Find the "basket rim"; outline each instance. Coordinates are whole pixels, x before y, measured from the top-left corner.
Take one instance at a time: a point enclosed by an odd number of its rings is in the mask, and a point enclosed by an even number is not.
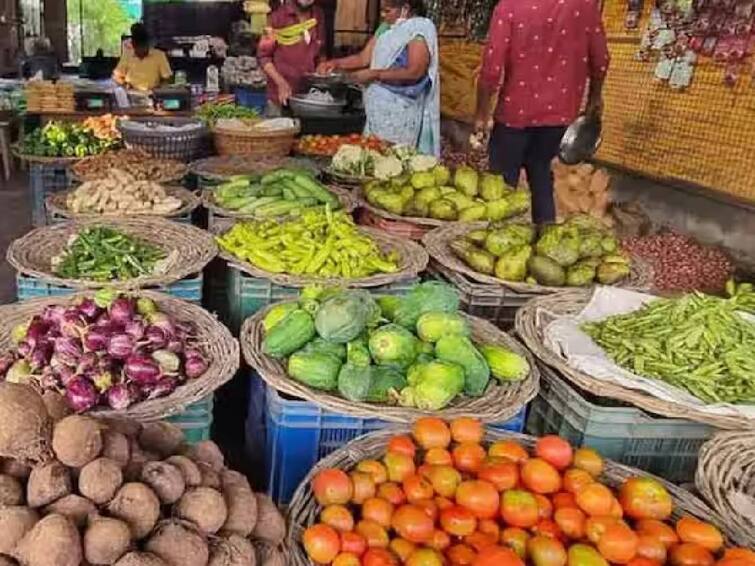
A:
[[[169,196],[174,196],[182,200],[183,205],[178,209],[168,214],[130,213],[126,213],[126,217],[135,217],[133,216],[156,218],[164,218],[171,219],[181,217],[194,211],[201,203],[200,198],[194,193],[180,186],[174,185],[164,185],[164,189]],[[63,218],[76,220],[94,218],[115,218],[124,217],[124,214],[112,213],[105,213],[101,214],[95,213],[74,213],[69,210],[66,203],[67,198],[75,189],[50,194],[45,199],[45,206],[48,213],[53,213]]]
[[[202,399],[233,377],[240,366],[239,345],[228,329],[211,314],[199,306],[156,291],[139,290],[138,296],[151,299],[159,305],[161,310],[173,315],[180,315],[179,319],[192,321],[197,328],[199,344],[208,357],[209,364],[208,369],[203,375],[180,386],[168,396],[140,402],[123,411],[100,408],[86,413],[98,417],[126,417],[142,422],[156,421],[183,411],[190,405]],[[14,325],[36,314],[48,305],[71,305],[83,298],[93,296],[91,291],[78,291],[71,294],[53,297],[38,298],[0,306],[0,349],[7,350],[10,344],[10,334]]]
[[[473,414],[485,423],[497,423],[511,419],[538,393],[540,375],[534,359],[518,340],[483,319],[462,314],[469,321],[473,336],[484,336],[487,343],[499,344],[525,357],[529,363],[530,371],[526,377],[519,381],[499,384],[492,376],[483,396],[476,398],[463,396],[441,411],[423,411],[418,409],[362,402],[351,402],[337,395],[319,391],[291,379],[282,363],[264,354],[262,348],[264,318],[271,309],[278,305],[296,301],[282,301],[268,306],[246,319],[242,326],[239,336],[243,355],[247,363],[255,369],[267,384],[277,390],[303,399],[335,412],[363,418],[375,418],[396,423],[407,423],[428,415],[441,415],[446,418]]]
[[[248,131],[229,128],[225,128],[215,125],[212,126],[211,131],[215,136],[222,136],[234,138],[253,139],[285,138],[294,137],[301,131],[301,125],[299,121],[295,119],[296,125],[290,128],[271,130],[252,130]]]
[[[182,173],[177,172],[171,176],[152,178],[148,180],[163,184],[171,184],[178,183],[188,174],[189,170],[187,165],[179,161],[172,159],[155,158],[143,150],[137,149],[121,149],[113,153],[130,152],[142,154],[144,159],[155,161],[165,161],[172,162]],[[76,172],[76,168],[90,161],[94,161],[106,154],[101,154],[96,156],[91,156],[84,158],[78,162],[72,167],[70,172],[72,181],[83,182],[98,180],[102,176],[82,176]]]
[[[573,289],[533,298],[520,308],[516,313],[515,324],[516,333],[535,357],[553,369],[566,380],[597,396],[613,398],[636,406],[649,412],[668,417],[691,420],[724,429],[752,429],[755,425],[755,420],[739,415],[717,415],[680,402],[663,400],[640,390],[631,389],[610,381],[598,379],[568,365],[565,358],[546,347],[541,339],[542,323],[540,313],[575,313],[586,305],[592,295],[592,291]]]
[[[417,225],[424,227],[438,227],[447,225],[451,221],[444,221],[431,218],[417,217],[413,217],[396,215],[372,205],[367,201],[364,195],[363,187],[361,186],[354,191],[355,195],[359,202],[360,207],[364,208],[372,213],[385,219],[400,222],[404,222]]]
[[[300,541],[305,529],[318,520],[320,508],[311,489],[311,481],[319,471],[329,468],[336,468],[348,472],[360,461],[366,459],[379,459],[383,456],[390,437],[399,434],[411,434],[411,428],[407,426],[395,426],[390,428],[369,433],[351,441],[317,462],[300,483],[289,504],[286,515],[286,521],[288,526],[285,545],[288,553],[289,563],[293,566],[315,566],[308,558]],[[674,517],[691,516],[714,523],[728,536],[728,528],[723,519],[719,516],[701,500],[686,490],[647,472],[606,459],[605,468],[600,478],[602,482],[615,489],[627,479],[636,476],[649,477],[661,483],[670,493],[674,501]],[[514,432],[497,430],[486,427],[484,444],[502,440],[515,440],[531,450],[537,438],[528,435]]]
[[[702,446],[699,452],[698,465],[695,478],[695,486],[709,504],[726,522],[730,532],[730,536],[738,545],[755,549],[755,523],[747,520],[747,515],[740,503],[731,497],[734,493],[741,493],[748,484],[747,480],[755,479],[755,468],[751,465],[755,459],[755,430],[720,432],[716,434]],[[755,494],[750,494],[751,499]]]
[[[85,158],[73,157],[64,157],[60,156],[56,157],[48,156],[38,156],[30,154],[26,154],[22,152],[20,147],[18,144],[14,144],[11,149],[12,155],[21,160],[30,163],[43,163],[52,164],[69,165],[77,162]]]
[[[505,287],[515,292],[525,295],[544,295],[563,291],[566,287],[556,287],[501,280],[495,277],[477,272],[469,267],[463,262],[449,249],[448,242],[452,239],[475,229],[488,227],[489,222],[462,223],[456,222],[435,229],[429,232],[423,237],[422,242],[425,247],[434,260],[451,270],[462,273],[477,282],[482,284]],[[631,273],[627,280],[622,281],[617,287],[646,292],[652,290],[653,270],[648,262],[632,254],[631,261]],[[594,283],[585,289],[593,288],[599,284]]]
[[[225,260],[228,264],[254,277],[269,280],[276,284],[288,287],[303,288],[312,284],[343,286],[345,282],[349,288],[364,288],[377,287],[415,278],[426,269],[429,259],[427,253],[418,243],[395,236],[376,229],[357,225],[359,231],[367,234],[378,243],[384,244],[399,252],[402,265],[400,270],[394,273],[386,274],[377,274],[356,279],[345,280],[340,278],[307,277],[288,274],[278,274],[266,271],[227,252],[222,247],[218,245],[218,256]],[[225,219],[214,222],[209,231],[217,236],[221,235],[231,228],[234,223],[234,219]]]
[[[131,218],[115,217],[89,218],[54,224],[37,228],[12,242],[6,251],[6,260],[21,274],[37,278],[47,283],[77,289],[96,289],[105,287],[124,290],[168,285],[202,271],[207,264],[217,255],[217,246],[213,237],[205,231],[185,223],[174,222],[158,217],[142,217],[136,216]],[[70,236],[84,229],[96,226],[107,226],[157,245],[167,253],[176,252],[167,270],[159,274],[152,274],[124,281],[118,280],[101,282],[85,279],[66,279],[55,274],[51,265],[52,257],[63,250]]]
[[[223,181],[237,175],[254,175],[261,172],[254,169],[260,162],[264,162],[264,159],[258,159],[256,164],[251,164],[244,156],[238,155],[227,155],[223,156],[217,155],[210,157],[204,158],[193,161],[189,164],[189,171],[198,176],[206,179]],[[221,163],[227,161],[240,161],[246,164],[249,170],[223,174],[210,171],[206,169],[216,163]],[[290,160],[296,160],[300,161],[307,160],[312,164],[306,164],[302,163],[298,166],[304,168],[308,168],[318,177],[321,173],[321,168],[311,159],[304,157],[295,157],[273,158],[271,160],[283,161]],[[276,165],[269,170],[273,170],[277,168],[286,167],[286,165]],[[294,163],[289,166],[296,166]]]

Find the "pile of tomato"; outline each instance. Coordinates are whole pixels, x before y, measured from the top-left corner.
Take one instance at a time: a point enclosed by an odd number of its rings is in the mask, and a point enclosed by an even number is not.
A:
[[[473,418],[461,418],[448,422],[430,417],[417,420],[410,435],[392,436],[382,460],[363,460],[353,470],[325,469],[315,475],[310,488],[321,507],[319,522],[305,530],[301,543],[313,563],[337,566],[525,566],[606,566],[613,564],[636,566],[755,566],[755,552],[745,549],[723,549],[723,537],[714,525],[688,516],[672,522],[673,500],[663,484],[650,477],[631,477],[614,491],[599,480],[605,464],[600,455],[590,448],[575,449],[557,435],[539,438],[532,453],[514,440],[502,440],[483,446],[484,427]]]
[[[365,136],[358,134],[352,134],[348,135],[305,135],[298,139],[296,145],[295,149],[298,153],[306,155],[327,156],[334,156],[342,145],[354,145],[380,152],[384,151],[389,147],[388,143],[374,136]]]

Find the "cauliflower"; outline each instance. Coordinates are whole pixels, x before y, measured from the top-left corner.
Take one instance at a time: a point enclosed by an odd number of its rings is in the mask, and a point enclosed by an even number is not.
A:
[[[332,166],[335,170],[350,174],[360,175],[364,175],[368,155],[360,146],[344,144],[340,147],[332,160]]]
[[[397,158],[392,156],[378,156],[374,158],[374,177],[383,180],[399,176],[403,173],[403,169],[401,161]]]
[[[426,155],[416,155],[411,157],[409,161],[409,170],[413,172],[421,172],[428,171],[432,169],[438,164],[438,160],[434,156]]]

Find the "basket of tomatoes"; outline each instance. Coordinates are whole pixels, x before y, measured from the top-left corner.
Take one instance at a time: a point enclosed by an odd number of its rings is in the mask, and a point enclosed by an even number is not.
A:
[[[342,145],[354,145],[379,152],[385,151],[390,145],[390,144],[373,135],[365,136],[357,133],[348,135],[304,135],[298,139],[294,149],[296,153],[307,156],[330,157],[334,156]]]
[[[484,428],[478,420],[464,416],[448,423],[434,416],[418,419],[410,429],[390,429],[360,437],[321,461],[299,487],[289,506],[288,563],[297,566],[328,564],[335,566],[434,566],[455,565],[486,566],[606,566],[614,564],[633,566],[748,566],[755,558],[752,550],[727,548],[719,517],[700,500],[688,492],[642,471],[602,459],[592,448],[575,449],[559,436],[533,437]]]

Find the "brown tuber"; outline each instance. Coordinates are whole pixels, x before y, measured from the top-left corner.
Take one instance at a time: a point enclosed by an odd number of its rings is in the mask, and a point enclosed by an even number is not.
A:
[[[232,535],[226,538],[221,538],[216,540],[211,544],[209,566],[256,566],[256,554],[251,542],[242,536]]]
[[[253,530],[257,521],[257,500],[246,478],[240,473],[226,469],[222,474],[223,494],[228,511],[226,521],[222,527],[222,533],[234,533],[243,536],[248,536]]]
[[[115,566],[168,566],[166,562],[154,554],[146,552],[139,552],[133,551],[126,554],[115,563]]]
[[[2,467],[2,473],[20,480],[26,480],[29,476],[31,472],[31,467],[16,460],[11,459],[3,460]]]
[[[183,521],[169,520],[160,523],[151,537],[144,546],[146,550],[153,553],[161,558],[170,566],[207,566],[209,557],[209,551],[205,539],[199,531],[192,525]]]
[[[162,504],[172,504],[179,500],[186,488],[185,480],[181,471],[177,466],[164,462],[149,462],[144,465],[141,474],[141,480],[150,487],[156,493]]]
[[[47,506],[43,510],[43,514],[47,515],[53,513],[62,515],[68,517],[76,526],[80,528],[86,525],[89,516],[94,514],[97,510],[95,505],[88,499],[79,495],[72,494],[64,497]]]
[[[187,487],[195,487],[201,485],[202,481],[202,475],[198,465],[186,456],[176,455],[165,460],[166,463],[173,465],[180,469]]]
[[[78,481],[79,493],[99,505],[109,502],[123,483],[123,478],[121,469],[116,462],[107,458],[98,458],[83,467],[80,472]]]
[[[9,506],[22,504],[24,500],[24,490],[20,481],[15,477],[8,475],[0,475],[0,506]]]
[[[139,422],[128,418],[114,417],[102,417],[98,419],[106,426],[108,430],[122,434],[129,438],[136,438],[140,433],[142,426]]]
[[[14,551],[14,555],[24,566],[78,566],[82,560],[82,550],[79,534],[72,522],[62,515],[52,514],[40,520],[21,540]]]
[[[46,390],[42,395],[43,403],[45,404],[48,414],[54,423],[71,414],[72,412],[64,397],[58,392],[51,390]]]
[[[206,464],[219,474],[224,469],[225,465],[224,457],[218,446],[213,441],[207,440],[188,446],[184,452],[184,454],[196,462]]]
[[[48,414],[44,403],[40,395],[29,386],[3,382],[0,385],[0,456],[17,459],[24,461],[38,461],[45,460],[49,455],[52,422]]]
[[[18,565],[17,561],[12,558],[8,556],[2,555],[0,555],[0,566],[18,566]]]
[[[111,515],[128,523],[134,539],[141,539],[147,536],[154,527],[159,517],[160,511],[160,503],[158,498],[150,488],[141,483],[128,483],[122,486],[108,506],[108,510]]]
[[[110,518],[97,518],[88,525],[83,538],[84,556],[87,563],[96,566],[104,566],[113,564],[128,551],[131,543],[131,533],[128,525],[122,521]]]
[[[259,493],[255,494],[257,501],[257,519],[251,538],[264,541],[274,545],[278,545],[283,542],[286,535],[286,524],[284,519],[280,512],[270,497],[264,494]]]
[[[286,566],[286,561],[282,552],[276,547],[261,541],[254,541],[254,545],[256,553],[257,564],[260,566]]]
[[[101,453],[102,457],[108,458],[114,461],[123,469],[129,462],[131,453],[128,437],[121,433],[110,430],[103,431],[103,447]]]
[[[185,440],[183,431],[177,426],[167,422],[161,421],[144,424],[139,436],[139,443],[142,448],[147,451],[153,452],[163,458],[176,454],[179,452]]]
[[[22,538],[36,523],[39,519],[37,512],[27,507],[18,506],[0,507],[0,553],[5,554],[10,554],[17,544]]]
[[[102,430],[104,426],[93,418],[77,415],[73,415],[63,419],[56,424],[53,430],[52,447],[58,460],[67,466],[75,468],[81,468],[99,456],[102,449]]]
[[[223,525],[227,518],[227,509],[224,498],[220,492],[214,489],[205,487],[198,487],[186,492],[177,503],[175,513],[177,517],[192,522],[202,531],[209,534],[216,533]]]
[[[27,489],[27,504],[33,508],[45,506],[71,493],[71,479],[69,470],[58,461],[53,461],[47,464],[39,465],[33,468],[28,480]]]
[[[219,490],[222,486],[221,477],[220,473],[218,472],[208,464],[198,461],[197,466],[201,474],[201,486]]]

